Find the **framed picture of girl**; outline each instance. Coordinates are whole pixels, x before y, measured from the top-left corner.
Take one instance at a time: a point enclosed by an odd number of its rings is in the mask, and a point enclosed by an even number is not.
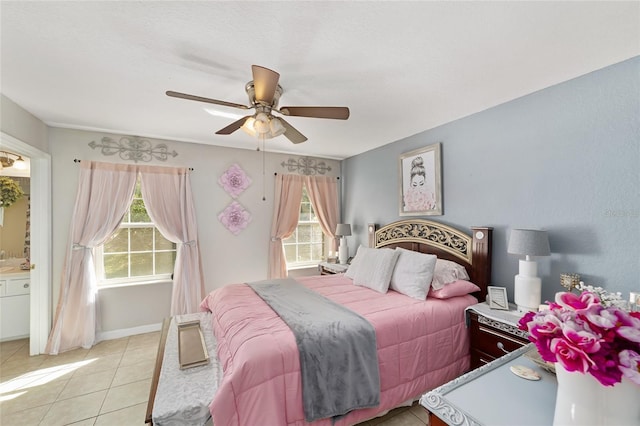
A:
[[[442,215],[441,162],[441,143],[436,143],[420,149],[405,153],[400,156],[400,162],[399,215],[406,216]]]

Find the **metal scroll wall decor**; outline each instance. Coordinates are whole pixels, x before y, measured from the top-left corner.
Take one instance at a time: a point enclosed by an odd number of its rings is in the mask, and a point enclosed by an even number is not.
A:
[[[101,153],[106,156],[109,156],[118,154],[121,159],[137,162],[148,162],[152,160],[166,161],[170,156],[175,158],[178,154],[175,150],[170,152],[167,145],[163,143],[159,143],[154,146],[149,140],[136,137],[130,137],[126,136],[117,141],[109,137],[103,137],[100,144],[93,141],[88,144],[92,149],[101,148]]]
[[[286,161],[281,162],[281,166],[291,172],[296,172],[300,174],[309,176],[318,174],[323,175],[333,169],[323,161],[308,157],[299,157],[298,159],[290,158]]]

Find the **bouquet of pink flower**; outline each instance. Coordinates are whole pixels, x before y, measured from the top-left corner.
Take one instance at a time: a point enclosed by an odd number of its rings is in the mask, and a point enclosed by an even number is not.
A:
[[[555,303],[550,303],[549,310],[528,313],[519,321],[519,328],[529,332],[529,339],[535,344],[542,359],[548,362],[559,363],[568,371],[576,371],[584,374],[589,373],[605,386],[612,386],[621,381],[623,375],[635,384],[640,385],[640,312],[628,312],[615,306],[605,307],[595,294],[586,291],[579,295],[571,293],[557,293]]]
[[[421,188],[415,188],[411,187],[405,192],[404,197],[405,211],[422,211],[431,210],[435,208],[435,198],[432,192],[427,191]]]

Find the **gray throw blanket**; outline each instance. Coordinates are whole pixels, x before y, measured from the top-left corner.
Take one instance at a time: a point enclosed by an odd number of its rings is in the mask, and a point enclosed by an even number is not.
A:
[[[311,422],[323,418],[341,416],[354,409],[378,406],[380,401],[380,384],[376,345],[375,329],[367,320],[350,310],[301,285],[292,279],[277,279],[247,284],[282,318],[294,333],[299,350],[302,381],[303,404],[306,421]]]

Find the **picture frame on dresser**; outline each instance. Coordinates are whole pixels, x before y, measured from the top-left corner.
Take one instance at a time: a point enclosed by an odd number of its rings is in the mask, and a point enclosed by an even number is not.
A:
[[[487,299],[489,303],[489,307],[492,309],[503,310],[510,310],[508,299],[506,287],[491,286],[487,286]]]
[[[410,216],[443,215],[441,177],[441,143],[436,143],[425,147],[402,154],[399,159],[399,216]]]

